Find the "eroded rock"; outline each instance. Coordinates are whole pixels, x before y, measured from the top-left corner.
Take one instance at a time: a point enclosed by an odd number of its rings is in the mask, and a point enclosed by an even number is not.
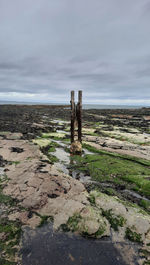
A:
[[[141,242],[145,242],[150,243],[149,239],[150,223],[150,216],[140,208],[120,200],[116,197],[107,195],[96,191],[92,191],[90,194],[95,202],[96,207],[97,207],[101,210],[103,214],[108,220],[113,228],[118,231],[118,230],[124,233],[124,236],[120,238],[121,240],[126,237],[132,241],[135,241],[139,243]]]

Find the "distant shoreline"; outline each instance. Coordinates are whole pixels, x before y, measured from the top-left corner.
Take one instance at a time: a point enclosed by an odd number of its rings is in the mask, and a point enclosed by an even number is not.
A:
[[[83,104],[83,109],[134,109],[149,108],[149,106],[137,105],[111,105],[95,104]],[[46,106],[64,106],[69,107],[69,104],[65,103],[48,103],[32,102],[23,102],[7,101],[0,101],[0,105],[26,105],[33,106],[31,105]]]

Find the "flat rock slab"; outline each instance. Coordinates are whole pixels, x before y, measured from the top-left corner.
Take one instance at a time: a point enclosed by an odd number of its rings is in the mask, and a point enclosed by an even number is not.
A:
[[[14,162],[19,161],[23,161],[26,159],[39,158],[40,156],[40,152],[39,147],[30,142],[25,140],[12,140],[2,139],[4,140],[0,140],[0,151],[1,155],[5,160]],[[22,150],[22,152],[17,152],[17,148],[18,149]],[[16,152],[14,152],[15,150],[16,148]]]
[[[86,191],[84,185],[78,181],[64,174],[59,172],[55,166],[48,163],[47,157],[40,151],[39,146],[32,143],[26,140],[10,140],[4,139],[0,140],[1,154],[3,159],[10,162],[5,165],[6,174],[9,180],[6,184],[3,190],[3,193],[10,196],[15,199],[19,200],[20,205],[24,207],[29,210],[35,211],[40,214],[54,217],[54,227],[57,228],[68,220],[69,217],[83,209],[85,206],[89,204]],[[24,224],[33,226],[31,218],[24,218]],[[22,215],[16,215],[16,219],[22,220]]]
[[[144,159],[150,160],[150,146],[138,146],[140,145],[124,142],[119,140],[102,137],[94,136],[85,136],[83,139],[86,143],[98,149],[107,151],[112,152],[118,153],[120,154],[133,156],[138,157]]]

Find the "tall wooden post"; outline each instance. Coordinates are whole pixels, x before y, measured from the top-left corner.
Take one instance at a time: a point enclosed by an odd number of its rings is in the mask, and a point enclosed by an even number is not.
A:
[[[75,123],[75,110],[74,95],[74,91],[71,91],[71,143],[75,142],[74,141],[74,137]]]
[[[78,141],[81,142],[82,142],[82,91],[78,91]]]
[[[76,128],[75,124],[77,120],[78,128],[78,140],[81,144],[82,140],[82,91],[78,91],[78,101],[77,105],[75,105],[74,98],[74,91],[71,91],[71,102],[70,100],[71,106],[71,142],[72,144],[75,140],[75,126]]]

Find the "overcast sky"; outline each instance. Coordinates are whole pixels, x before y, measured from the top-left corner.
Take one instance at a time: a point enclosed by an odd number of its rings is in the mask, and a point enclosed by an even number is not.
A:
[[[129,104],[133,105],[140,104],[150,105],[150,0],[0,0],[0,100],[30,101],[53,102],[69,102],[70,90],[83,90],[84,103],[119,104]]]

